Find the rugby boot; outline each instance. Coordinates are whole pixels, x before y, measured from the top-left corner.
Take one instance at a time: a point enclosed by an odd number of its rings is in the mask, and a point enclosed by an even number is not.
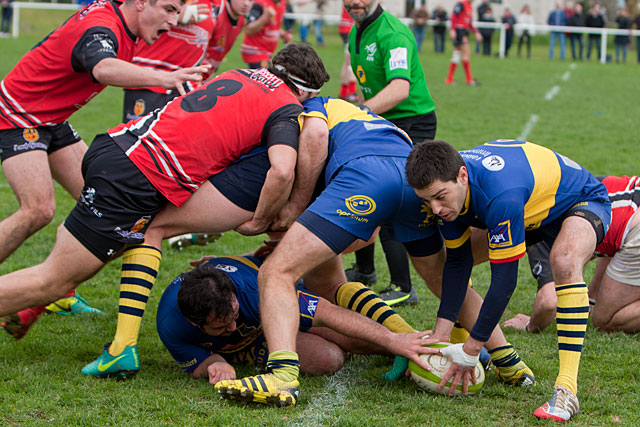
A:
[[[299,393],[299,380],[288,382],[282,381],[272,373],[268,373],[236,380],[224,380],[215,384],[214,388],[223,398],[243,402],[252,402],[281,407],[291,407],[295,405],[297,401]]]

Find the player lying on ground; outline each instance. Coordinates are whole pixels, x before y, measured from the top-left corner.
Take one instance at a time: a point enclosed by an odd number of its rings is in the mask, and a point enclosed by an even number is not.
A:
[[[640,202],[640,179],[635,176],[607,176],[602,181],[607,189],[612,206],[611,226],[603,241],[595,250],[598,257],[595,273],[589,286],[589,295],[592,308],[592,320],[595,327],[606,332],[619,331],[633,333],[640,330],[640,217],[637,213]],[[532,271],[538,282],[538,290],[533,306],[531,317],[524,314],[518,314],[513,318],[504,322],[504,327],[510,327],[531,332],[540,332],[556,318],[557,298],[555,292],[555,284],[549,263],[550,247],[542,241],[527,250]]]
[[[131,64],[134,49],[140,40],[148,44],[154,43],[160,35],[176,25],[179,11],[184,2],[180,0],[127,0],[123,3],[98,0],[79,10],[26,54],[0,83],[0,157],[5,175],[21,206],[17,211],[0,222],[0,233],[3,237],[3,243],[0,247],[0,263],[12,254],[26,239],[51,221],[55,211],[54,178],[76,199],[80,196],[83,184],[81,161],[88,147],[67,121],[74,112],[85,105],[108,85],[123,87],[158,86],[183,92],[182,84],[190,80],[201,81],[201,74],[210,70],[209,65],[166,72],[153,71]]]
[[[360,284],[346,281],[340,254],[356,240],[368,241],[381,223],[390,223],[398,241],[404,242],[418,272],[435,294],[440,295],[441,273],[445,255],[441,237],[427,209],[406,182],[404,168],[412,143],[406,134],[390,122],[341,100],[331,98],[315,97],[304,102],[305,111],[300,117],[302,128],[299,144],[313,144],[316,148],[314,155],[307,157],[300,153],[297,169],[307,171],[308,182],[297,178],[290,199],[278,216],[278,223],[285,226],[292,224],[259,272],[260,308],[262,321],[270,352],[267,362],[268,373],[243,380],[219,382],[215,387],[224,397],[251,401],[256,389],[247,384],[257,381],[266,384],[260,391],[274,398],[268,403],[283,405],[295,404],[298,387],[299,362],[296,347],[299,313],[294,285],[304,275],[306,288],[330,301],[334,296],[336,303],[363,313],[382,313],[387,305],[373,303],[376,294]],[[491,358],[499,369],[499,378],[508,383],[518,384],[534,376],[496,326],[487,348],[492,351]],[[460,323],[469,329],[475,323],[482,300],[475,290],[470,290],[460,314]],[[323,168],[323,192],[309,205],[311,195]],[[414,332],[406,323],[392,330],[396,332]],[[264,402],[263,398],[254,401]]]
[[[212,257],[195,268],[179,276],[166,289],[159,304],[156,322],[158,333],[163,343],[183,371],[197,378],[206,377],[212,385],[221,380],[232,380],[236,378],[234,365],[252,365],[264,369],[268,352],[260,318],[258,287],[258,270],[264,258],[251,256],[233,257]],[[340,369],[346,360],[347,352],[363,354],[400,354],[419,361],[418,355],[422,350],[420,338],[426,333],[396,334],[360,314],[347,310],[311,293],[299,283],[297,290],[300,326],[296,339],[302,372],[313,374],[330,374]]]
[[[50,303],[95,274],[108,261],[127,245],[123,261],[118,328],[113,342],[97,361],[87,366],[84,373],[95,375],[108,374],[101,369],[126,350],[134,369],[140,366],[135,347],[141,318],[161,260],[161,238],[145,244],[145,231],[157,213],[166,207],[201,206],[200,217],[216,212],[221,232],[242,224],[236,218],[224,216],[224,210],[229,204],[211,207],[209,195],[216,191],[207,179],[224,169],[252,148],[265,146],[275,153],[255,214],[241,226],[245,229],[265,229],[286,200],[293,181],[299,130],[296,119],[301,107],[299,102],[316,93],[328,77],[321,60],[310,46],[288,45],[274,57],[272,69],[234,70],[222,74],[199,89],[173,101],[164,108],[129,124],[119,126],[95,139],[83,162],[85,185],[78,203],[58,232],[57,239],[51,254],[42,264],[0,277],[0,315],[6,315],[28,307]]]
[[[468,381],[482,346],[497,325],[517,283],[518,261],[525,253],[525,242],[546,241],[552,246],[550,260],[558,297],[557,325],[560,368],[552,398],[533,413],[538,417],[565,421],[578,413],[577,376],[589,309],[586,285],[582,276],[583,266],[589,259],[609,228],[611,207],[605,186],[574,161],[543,147],[525,141],[497,140],[460,153],[444,141],[429,141],[415,147],[408,159],[406,171],[409,182],[419,196],[443,222],[440,228],[447,246],[447,256],[442,279],[442,296],[433,338],[426,341],[436,342],[448,337],[463,302],[474,261],[470,238],[472,226],[489,230],[488,245],[491,264],[491,283],[478,317],[467,341],[463,344],[452,346],[454,364],[442,381],[441,387],[451,378],[453,386]]]

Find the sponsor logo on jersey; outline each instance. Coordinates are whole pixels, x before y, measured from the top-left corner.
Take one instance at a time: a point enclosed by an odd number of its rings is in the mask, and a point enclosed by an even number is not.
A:
[[[139,117],[143,115],[145,111],[145,103],[144,99],[137,99],[134,105],[134,115]]]
[[[376,207],[374,200],[367,196],[361,195],[355,195],[345,199],[345,204],[350,211],[357,215],[367,215],[375,211]]]
[[[27,128],[23,130],[23,138],[28,142],[33,142],[38,140],[39,138],[39,134],[36,128]]]
[[[149,224],[150,220],[150,216],[143,216],[135,223],[131,229],[131,231],[135,233],[140,232]]]
[[[420,212],[425,214],[425,218],[419,226],[420,227],[427,227],[432,226],[436,224],[437,218],[433,213],[430,207],[423,203],[422,205],[421,203],[421,208]]]
[[[365,83],[366,81],[366,76],[363,67],[360,65],[358,65],[356,69],[356,74],[360,83]]]
[[[582,167],[576,162],[572,160],[567,157],[560,154],[557,155],[562,159],[562,160],[565,165],[574,169],[578,170],[582,170]]]
[[[510,220],[497,224],[499,225],[488,234],[489,243],[489,247],[492,249],[503,247],[512,246],[512,241],[510,229]]]
[[[228,265],[216,265],[215,268],[219,270],[223,271],[227,273],[233,273],[238,271],[238,268],[234,266]]]
[[[407,49],[404,47],[398,47],[398,48],[390,50],[390,54],[389,65],[390,70],[398,69],[408,69],[407,53]]]
[[[375,42],[365,46],[367,53],[366,61],[374,61],[374,56],[377,50],[377,46]]]
[[[499,171],[503,169],[505,165],[505,162],[503,158],[494,154],[483,159],[482,162],[483,166],[487,169],[491,171]]]
[[[225,40],[225,36],[223,34],[217,42],[217,46],[222,47],[220,48],[224,47]]]

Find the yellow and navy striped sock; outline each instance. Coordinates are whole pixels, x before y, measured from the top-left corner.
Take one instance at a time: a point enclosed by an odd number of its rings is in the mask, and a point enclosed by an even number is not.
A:
[[[281,350],[270,353],[266,365],[267,370],[272,372],[276,377],[283,381],[288,382],[296,380],[299,374],[299,360],[298,355],[296,352],[284,350]]]
[[[581,282],[570,284],[556,285],[556,292],[558,299],[556,317],[559,357],[559,372],[555,384],[564,386],[577,395],[577,378],[581,354],[587,326],[589,311],[587,283]]]
[[[412,333],[416,331],[399,315],[392,309],[374,292],[359,282],[348,282],[340,286],[336,293],[335,300],[337,305],[359,313],[381,324],[391,331],[398,333]]]
[[[518,354],[511,344],[502,347],[498,347],[489,351],[492,363],[497,367],[501,368],[500,371],[504,376],[509,376],[514,374],[519,369],[518,364],[521,360]]]
[[[465,343],[469,336],[469,332],[460,324],[456,322],[450,334],[450,342],[454,344]]]
[[[145,244],[132,247],[126,250],[123,256],[118,319],[115,337],[109,349],[109,353],[114,356],[120,354],[128,346],[136,345],[142,317],[144,313],[150,292],[155,282],[162,255],[160,250]]]

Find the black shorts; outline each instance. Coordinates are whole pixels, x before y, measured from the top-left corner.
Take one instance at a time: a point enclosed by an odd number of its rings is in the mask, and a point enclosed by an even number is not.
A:
[[[226,198],[239,207],[248,211],[254,212],[256,208],[263,185],[268,171],[270,167],[270,163],[266,147],[258,147],[242,157],[219,173],[209,178],[209,180],[217,190],[221,192]]]
[[[53,126],[44,126],[33,128],[25,128],[0,130],[0,157],[1,161],[16,155],[35,150],[43,150],[50,154],[60,149],[75,143],[81,141],[81,138],[68,122],[68,120]]]
[[[170,94],[157,93],[149,90],[139,89],[124,89],[123,123],[131,120],[135,120],[158,108],[162,108],[169,102],[180,95],[176,89]]]
[[[435,139],[437,127],[437,119],[435,111],[425,114],[394,119],[389,120],[403,130],[409,135],[415,145],[416,144],[422,142],[426,139],[431,140]]]
[[[466,29],[455,28],[456,36],[454,40],[453,41],[453,46],[458,47],[459,47],[465,44],[468,44],[468,39],[469,31]]]
[[[349,41],[349,33],[339,33],[339,34],[343,41],[343,44],[348,45]]]
[[[73,236],[101,261],[106,262],[126,244],[138,244],[144,242],[144,234],[155,214],[163,208],[167,202],[164,196],[152,186],[149,181],[108,134],[101,134],[96,137],[83,158],[82,171],[85,183],[79,200],[65,221],[65,226]]]
[[[546,284],[554,281],[549,259],[551,247],[546,242],[542,241],[527,248],[528,258],[532,275],[536,279],[538,286],[538,290],[540,289]]]

